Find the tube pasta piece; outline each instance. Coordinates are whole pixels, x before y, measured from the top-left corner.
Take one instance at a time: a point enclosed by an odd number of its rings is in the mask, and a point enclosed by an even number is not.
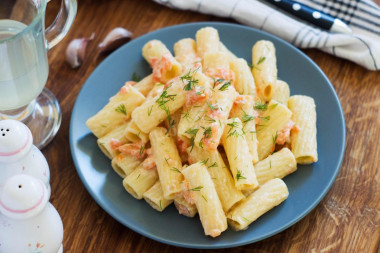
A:
[[[124,133],[125,138],[131,142],[147,143],[149,140],[149,135],[141,131],[135,123],[134,121],[131,121],[127,126]]]
[[[175,112],[183,106],[185,102],[185,98],[184,91],[179,79],[165,88],[162,92],[152,99],[148,100],[140,106],[134,110],[132,114],[132,118],[135,123],[142,132],[148,133],[167,118],[171,120],[171,114]]]
[[[227,54],[228,58],[230,62],[238,58],[237,57],[237,56],[230,51],[222,42],[219,42],[219,51],[223,52],[223,53]]]
[[[251,71],[246,61],[242,58],[237,58],[237,59],[230,61],[230,67],[231,69],[234,73],[235,78],[234,85],[237,92],[244,95],[249,95],[256,96],[256,87],[254,79]]]
[[[117,147],[124,144],[128,142],[128,140],[125,136],[125,130],[130,123],[131,122],[126,122],[119,126],[118,126],[107,134],[97,140],[97,143],[100,149],[109,159],[113,159],[114,157],[118,155]]]
[[[288,197],[289,193],[286,184],[280,179],[276,178],[271,180],[267,182],[254,192],[246,199],[240,203],[229,212],[227,216],[229,225],[235,230],[237,231],[246,229],[249,225],[265,213],[276,206],[280,204]]]
[[[100,138],[110,132],[114,128],[129,120],[132,112],[135,108],[141,105],[145,101],[145,97],[135,88],[130,85],[131,84],[126,83],[116,95],[110,98],[110,99],[106,106],[98,112],[98,113],[87,120],[86,124],[88,127],[96,137]]]
[[[287,107],[276,101],[273,100],[272,99],[268,105],[267,109],[262,116],[262,122],[257,127],[257,138],[259,143],[258,148],[258,152],[259,160],[262,160],[272,152],[274,151],[278,135],[284,127],[286,127],[291,118],[292,113]]]
[[[238,117],[243,124],[243,131],[244,129],[246,139],[252,159],[252,161],[254,164],[259,161],[257,148],[258,144],[256,133],[255,118],[257,117],[256,113],[254,109],[254,97],[247,95],[241,96],[240,94],[235,100],[234,105],[230,113],[230,117]]]
[[[130,156],[120,153],[112,159],[111,164],[111,165],[113,169],[120,177],[124,178],[131,174],[141,162],[141,159],[139,159],[133,156]]]
[[[218,51],[219,45],[219,41],[220,41],[218,32],[215,28],[209,27],[204,27],[196,32],[196,41],[197,53],[199,57],[203,58],[204,54],[208,52],[213,52]]]
[[[275,48],[272,42],[264,40],[256,42],[252,50],[252,64],[253,66],[252,71],[256,84],[258,91],[258,95],[266,101],[271,101],[273,94],[273,87],[277,80],[277,74],[276,57]]]
[[[179,213],[180,214],[190,218],[194,217],[197,213],[197,209],[195,205],[196,204],[190,204],[182,197],[178,197],[174,199],[174,204]]]
[[[181,74],[182,70],[182,65],[175,59],[171,53],[167,48],[161,41],[157,40],[151,40],[144,45],[142,51],[143,56],[146,60],[151,66],[153,70],[152,78],[154,82],[161,82],[165,83],[168,81]]]
[[[161,184],[159,181],[155,181],[157,182],[147,191],[143,194],[143,197],[148,204],[153,208],[158,211],[161,212],[174,201],[165,199],[163,193],[162,189]]]
[[[250,156],[248,145],[245,136],[244,132],[242,130],[243,126],[239,118],[233,118],[228,120],[222,137],[222,141],[229,163],[231,172],[233,176],[236,188],[240,190],[256,189],[259,185],[257,181],[251,155]]]
[[[223,52],[217,51],[213,51],[215,52],[209,52],[205,53],[203,59],[203,63],[202,65],[204,70],[207,71],[213,69],[211,70],[222,69],[229,70],[230,66],[229,67],[229,62],[227,54]]]
[[[152,76],[152,74],[150,74],[135,84],[134,86],[139,92],[145,96],[147,96],[150,91],[151,91],[155,84],[153,81]]]
[[[151,169],[145,169],[141,164],[126,177],[123,180],[123,185],[126,191],[131,194],[134,198],[138,199],[142,199],[143,198],[143,194],[151,188],[155,183],[158,179],[158,174],[156,169],[155,168]]]
[[[199,162],[183,169],[182,173],[188,181],[190,185],[190,190],[195,194],[193,196],[205,234],[214,237],[218,236],[227,229],[227,222],[226,217],[216,191],[212,180],[205,166]]]
[[[285,105],[287,105],[288,100],[290,95],[290,91],[289,87],[287,83],[281,80],[277,80],[274,86],[273,90],[273,94],[272,99],[281,103]]]
[[[314,100],[313,98],[306,96],[296,95],[289,98],[288,103],[289,109],[293,112],[292,119],[295,123],[299,130],[300,131],[291,131],[291,149],[296,159],[298,164],[309,164],[318,161],[317,145],[317,141],[316,116],[316,110]]]
[[[255,165],[255,171],[257,179],[260,185],[262,185],[268,181],[275,178],[279,178],[281,179],[297,170],[297,163],[293,154],[288,148],[283,148],[279,151],[274,153],[263,160],[259,162]]]
[[[200,123],[200,128],[195,137],[195,144],[202,148],[209,151],[215,151],[218,146],[224,130],[225,125],[237,94],[233,86],[227,82],[223,82],[214,88],[213,96],[211,98],[207,103],[208,107],[204,117],[203,118]]]
[[[195,40],[194,40],[190,38],[186,38],[180,40],[174,44],[174,54],[177,61],[181,63],[185,68],[186,69],[192,68],[196,62],[201,60],[197,57],[196,49],[196,45]]]
[[[149,134],[154,157],[157,167],[157,169],[164,194],[164,197],[169,200],[174,199],[176,194],[182,191],[180,183],[183,179],[183,176],[181,172],[182,168],[181,158],[180,157],[176,146],[173,138],[166,134],[166,128],[157,127],[152,130]]]
[[[189,162],[192,163],[200,162],[206,166],[208,171],[215,186],[218,195],[222,205],[224,211],[227,212],[237,203],[245,198],[241,191],[237,189],[235,185],[234,180],[229,170],[224,162],[222,157],[218,151],[212,152],[207,151],[202,149],[198,147],[194,147],[194,149],[188,148]]]

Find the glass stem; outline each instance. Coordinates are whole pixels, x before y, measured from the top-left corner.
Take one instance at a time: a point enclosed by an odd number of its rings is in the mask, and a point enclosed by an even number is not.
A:
[[[20,108],[9,110],[0,110],[0,120],[10,119],[22,121],[26,121],[28,117],[32,114],[35,108],[36,99],[35,101],[35,98],[32,102]]]

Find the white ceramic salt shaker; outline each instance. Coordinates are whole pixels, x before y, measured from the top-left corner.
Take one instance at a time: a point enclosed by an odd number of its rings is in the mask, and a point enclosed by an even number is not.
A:
[[[28,127],[22,123],[14,120],[2,120],[0,123],[0,194],[4,183],[11,176],[19,174],[27,174],[35,177],[43,181],[48,190],[48,194],[50,197],[50,184],[49,186],[50,175],[48,163],[43,155],[37,147],[33,145],[33,137]]]
[[[63,226],[61,218],[55,208],[48,201],[48,193],[45,184],[40,180],[29,175],[15,175],[6,180],[3,186],[3,190],[0,196],[0,252],[5,252],[22,253],[26,252],[41,253],[61,253],[63,250],[62,246],[63,234]]]

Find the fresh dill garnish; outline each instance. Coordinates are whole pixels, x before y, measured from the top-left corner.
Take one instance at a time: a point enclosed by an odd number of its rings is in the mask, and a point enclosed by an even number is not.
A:
[[[260,57],[257,63],[257,65],[258,65],[265,61],[266,57],[262,56],[263,57]]]
[[[188,122],[190,119],[189,110],[187,111],[186,112],[182,117],[183,118],[185,118]]]
[[[269,115],[265,117],[259,116],[259,118],[265,121],[269,121],[270,119],[270,115]]]
[[[167,164],[168,166],[169,164],[169,162],[168,161],[172,158],[165,158],[165,160]]]
[[[209,123],[213,123],[217,121],[216,120],[212,118],[207,115],[204,117],[204,120]]]
[[[272,136],[272,141],[273,145],[275,145],[278,137],[278,133],[277,130],[275,136]]]
[[[200,162],[201,164],[206,165],[209,159],[209,158],[206,159]]]
[[[202,198],[207,202],[207,198],[203,195],[202,194]]]
[[[219,88],[219,90],[224,91],[231,85],[231,80],[230,80],[226,82],[222,85],[223,86]]]
[[[153,105],[149,107],[148,110],[148,116],[150,116],[152,111]]]
[[[161,199],[159,202],[160,209],[162,210]]]
[[[167,114],[168,118],[168,128],[166,134],[169,133],[170,129],[176,124],[176,121],[171,118],[171,116],[170,111],[168,115]]]
[[[218,110],[218,108],[212,105],[207,101],[206,104],[207,102],[208,107],[212,110]]]
[[[141,80],[140,76],[137,75],[136,72],[133,72],[132,76],[132,80],[136,82],[139,82]]]
[[[184,132],[192,136],[195,136],[199,130],[199,129],[194,128],[190,128],[188,129]]]
[[[140,173],[136,179],[138,179],[139,178],[141,174]]]
[[[115,110],[117,112],[121,113],[125,115],[127,115],[127,113],[126,108],[124,104],[120,104]]]
[[[259,101],[255,103],[254,108],[254,109],[263,111],[267,110],[267,104],[265,103],[261,103],[263,102]]]
[[[195,71],[190,70],[184,75],[180,77],[180,78],[184,84],[186,80],[187,82],[183,89],[189,91],[193,89],[198,83],[198,80],[194,78],[195,77],[191,74],[194,74],[198,69],[193,70]]]
[[[202,91],[198,91],[197,93],[196,91],[196,95],[199,95],[197,96],[204,94]]]
[[[212,134],[212,130],[210,126],[206,128],[202,127],[204,129],[203,138],[207,138],[205,139],[211,138]]]
[[[197,186],[197,187],[187,190],[189,191],[199,191],[204,187],[202,186]]]
[[[242,109],[243,112],[242,121],[243,124],[246,124],[250,121],[254,120],[256,118],[253,116],[248,114]]]
[[[275,103],[271,105],[270,108],[271,109],[275,109],[273,108],[277,107],[278,103]]]
[[[270,168],[272,168],[272,164],[270,159]]]
[[[234,130],[227,135],[227,138],[231,137],[229,136],[238,137],[242,135],[240,134],[239,133],[236,129]]]
[[[230,132],[233,128],[238,127],[238,122],[232,121],[234,122],[228,123],[226,124],[231,127],[229,131]]]
[[[145,150],[145,148],[142,144],[140,147],[139,153],[139,157],[141,157],[143,154]]]
[[[176,95],[175,94],[171,95],[168,94],[168,88],[172,87],[170,86],[169,86],[165,88],[158,99],[156,101],[160,108],[166,111],[168,111],[168,110],[165,105],[166,105],[167,102],[172,101],[174,100]]]
[[[190,141],[190,143],[191,147],[190,152],[193,150],[195,142],[193,141],[195,141],[195,137],[197,133],[200,130],[195,128],[194,128],[190,128],[186,130],[185,133],[189,134],[191,136]]]
[[[237,181],[241,179],[245,179],[247,178],[243,176],[241,171],[239,170],[237,170],[237,174],[236,177]]]
[[[174,167],[173,166],[171,170],[176,172],[181,173],[181,172],[178,168]]]
[[[101,127],[106,128],[107,126],[108,125],[103,125],[105,124],[101,125]]]
[[[225,80],[220,78],[218,79],[214,79],[216,78],[212,77],[214,84],[213,83],[213,88],[215,88],[215,86],[216,86],[220,83],[224,82]]]
[[[218,166],[216,162],[215,161],[212,165],[208,166],[208,168],[217,167]]]

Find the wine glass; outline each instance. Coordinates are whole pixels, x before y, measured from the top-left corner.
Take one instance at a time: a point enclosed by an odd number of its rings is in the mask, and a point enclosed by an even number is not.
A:
[[[47,145],[53,138],[59,129],[61,122],[61,113],[59,103],[55,97],[45,86],[48,76],[49,69],[47,55],[47,51],[56,45],[65,36],[73,22],[77,11],[77,4],[76,0],[62,0],[61,10],[53,23],[45,30],[45,15],[47,0],[0,0],[0,120],[9,119],[13,119],[20,120],[29,127],[32,132],[34,141],[34,145],[41,149]]]

